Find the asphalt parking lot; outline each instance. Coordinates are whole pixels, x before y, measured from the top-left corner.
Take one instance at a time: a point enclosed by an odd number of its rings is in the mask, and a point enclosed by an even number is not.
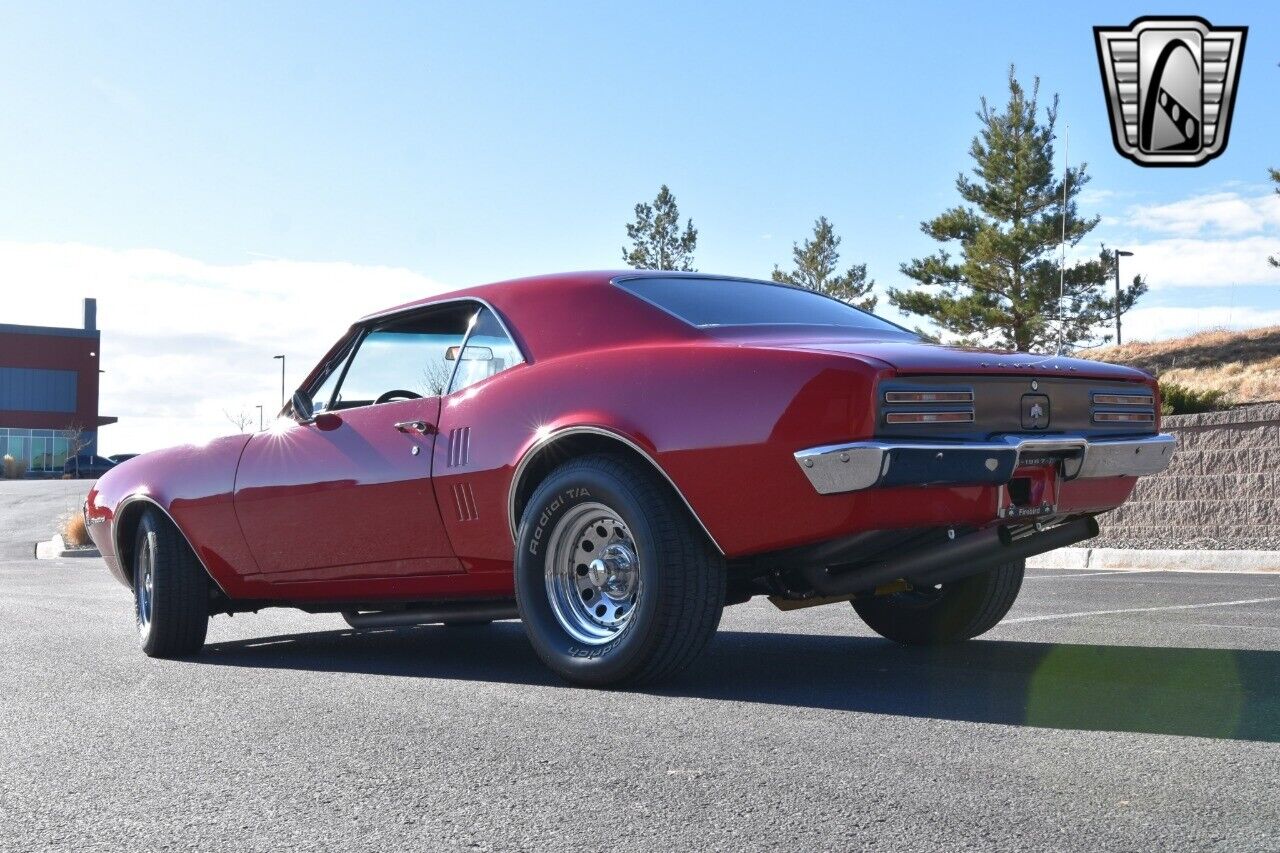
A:
[[[677,682],[643,692],[599,692],[566,687],[539,664],[515,622],[474,629],[424,628],[356,634],[337,618],[279,611],[214,620],[204,655],[186,662],[149,661],[135,647],[129,596],[95,559],[35,562],[31,544],[49,535],[52,516],[77,502],[84,483],[0,485],[0,850],[303,849],[805,850],[1110,849],[1280,850],[1280,575],[1032,571],[1008,620],[981,640],[939,650],[904,649],[874,638],[843,604],[784,614],[761,602],[728,609],[710,652]]]

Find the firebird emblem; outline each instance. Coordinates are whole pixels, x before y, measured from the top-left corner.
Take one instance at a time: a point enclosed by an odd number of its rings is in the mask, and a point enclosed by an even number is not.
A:
[[[1048,428],[1050,418],[1050,401],[1047,395],[1041,394],[1023,395],[1021,407],[1021,427],[1026,430],[1039,430]]]
[[[1119,154],[1142,166],[1196,167],[1225,152],[1247,31],[1247,27],[1214,27],[1200,17],[1145,17],[1135,20],[1128,28],[1094,27],[1094,32],[1114,143]]]

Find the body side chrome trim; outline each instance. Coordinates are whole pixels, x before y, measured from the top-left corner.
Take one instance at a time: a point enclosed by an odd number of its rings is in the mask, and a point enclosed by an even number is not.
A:
[[[638,453],[667,481],[716,549],[723,555],[725,552],[674,481],[648,451],[623,434],[609,428],[587,425],[565,427],[554,431],[532,443],[525,451],[515,467],[509,489],[508,502],[509,526],[513,542],[517,540],[518,519],[516,515],[516,497],[527,467],[540,452],[546,449],[557,440],[577,434],[594,434],[617,440]]]
[[[992,473],[967,480],[944,482],[996,482],[1003,476],[995,472],[1007,470],[1007,458],[1012,452],[1014,469],[1027,457],[1040,453],[1068,452],[1080,454],[1076,473],[1066,479],[1150,475],[1165,470],[1170,463],[1177,441],[1171,434],[1157,434],[1139,438],[1091,440],[1083,436],[1039,437],[1006,436],[1003,440],[963,443],[902,442],[871,440],[810,448],[795,452],[794,459],[819,494],[832,494],[866,489],[878,485],[889,472],[894,452],[935,452],[940,460],[947,454],[960,455],[975,463],[973,470],[985,470]]]
[[[127,567],[123,564],[119,525],[115,522],[129,505],[140,502],[149,504],[159,510],[168,520],[183,538],[210,580],[230,600],[234,600],[212,574],[187,535],[166,508],[149,495],[134,493],[118,502],[112,515],[112,537],[115,550],[115,558],[121,565],[121,569],[131,580],[130,586],[132,587],[132,567]]]

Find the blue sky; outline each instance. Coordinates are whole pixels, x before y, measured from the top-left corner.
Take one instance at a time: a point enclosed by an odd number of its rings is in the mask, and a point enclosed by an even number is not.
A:
[[[1147,272],[1152,288],[1133,327],[1147,337],[1210,325],[1280,322],[1280,276],[1254,265],[1264,244],[1280,249],[1280,212],[1266,184],[1266,167],[1280,165],[1280,9],[1263,4],[1214,3],[1194,10],[1214,23],[1251,26],[1229,147],[1224,156],[1199,169],[1142,169],[1121,158],[1111,146],[1091,28],[1184,9],[1124,3],[1027,4],[605,4],[487,5],[154,4],[10,5],[0,24],[0,275],[8,282],[0,322],[74,322],[80,295],[100,295],[103,327],[117,335],[120,356],[178,355],[184,335],[243,349],[247,365],[269,351],[294,350],[299,375],[352,312],[392,303],[416,291],[556,270],[618,266],[631,207],[668,183],[701,232],[697,266],[706,271],[766,276],[821,214],[836,223],[846,260],[864,262],[881,285],[904,285],[897,264],[934,249],[917,224],[957,201],[953,180],[965,168],[980,95],[1002,100],[1008,64],[1061,98],[1072,163],[1087,160],[1093,179],[1081,209],[1105,216],[1087,251],[1102,240],[1137,250],[1125,272]],[[140,392],[108,366],[103,406],[135,409]],[[238,406],[229,390],[189,401],[206,409]],[[241,394],[252,407],[271,385]]]

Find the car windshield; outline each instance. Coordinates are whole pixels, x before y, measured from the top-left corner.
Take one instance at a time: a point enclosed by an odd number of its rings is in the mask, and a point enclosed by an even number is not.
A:
[[[618,280],[618,286],[692,325],[701,328],[756,325],[794,325],[829,326],[891,332],[901,336],[904,329],[836,299],[794,286],[746,280],[676,276],[668,277],[654,276]]]

